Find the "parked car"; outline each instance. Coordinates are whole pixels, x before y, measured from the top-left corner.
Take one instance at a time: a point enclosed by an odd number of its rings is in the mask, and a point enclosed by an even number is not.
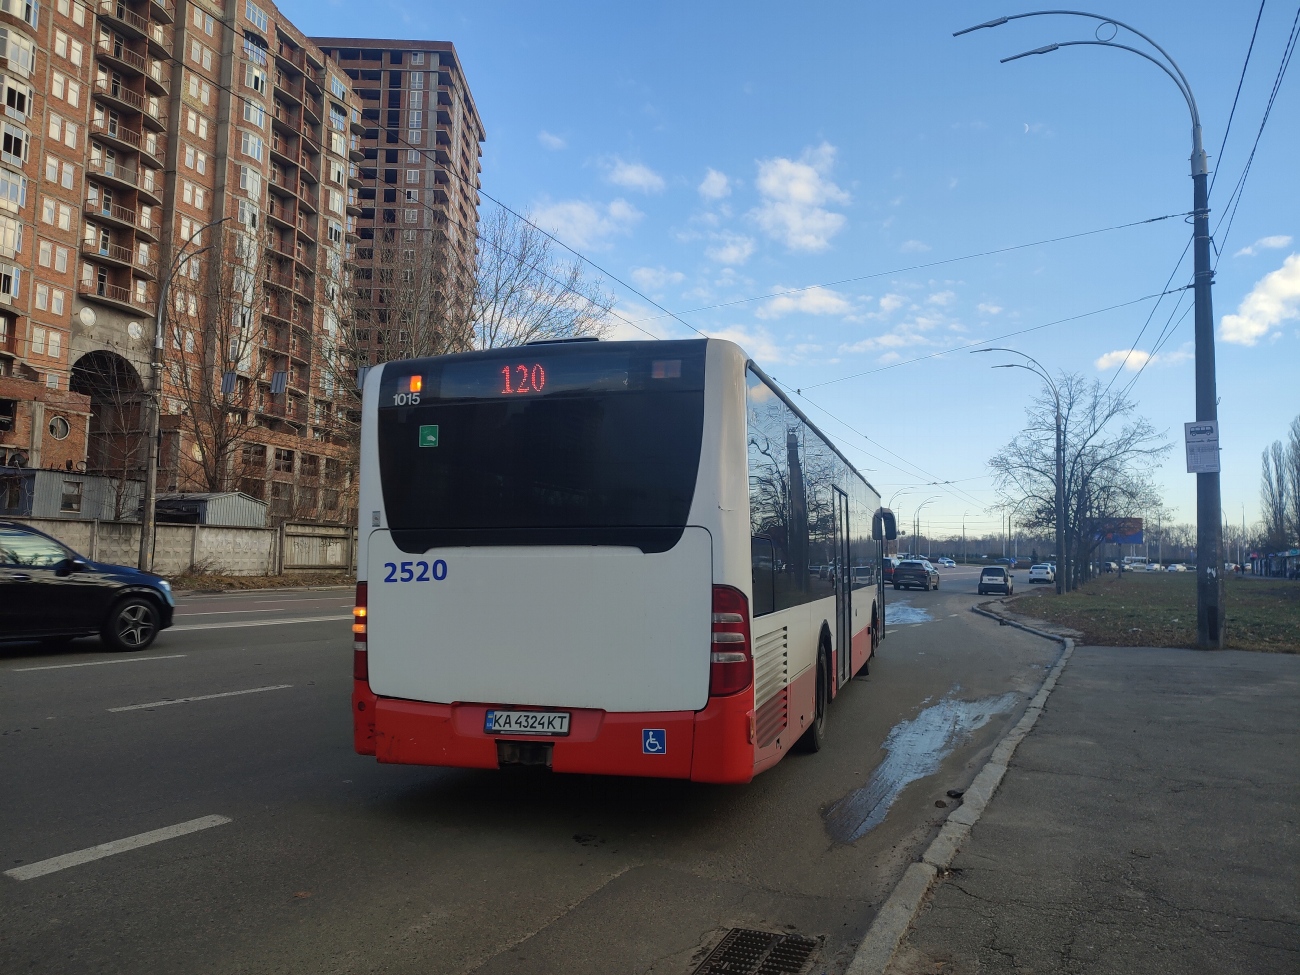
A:
[[[902,560],[893,572],[893,585],[894,589],[918,587],[928,590],[939,588],[940,578],[938,571],[928,560],[918,559]]]
[[[1118,564],[1112,561],[1107,561],[1102,564],[1102,572],[1111,573],[1118,571]]]
[[[1174,563],[1169,565],[1166,571],[1171,572],[1187,572],[1187,566],[1180,563]]]
[[[978,584],[978,593],[982,595],[996,592],[1011,595],[1014,590],[1013,578],[1009,569],[1004,566],[992,566],[982,569]]]
[[[1166,568],[1158,563],[1150,563],[1146,566],[1146,570],[1150,572],[1157,572],[1164,571]]]
[[[174,601],[169,584],[161,576],[128,567],[90,561],[41,531],[21,523],[0,521],[0,635],[7,639],[34,639],[58,644],[78,637],[99,634],[107,645],[118,651],[139,651],[148,647],[160,631],[172,625]]]
[[[956,564],[954,560],[946,557],[942,557],[937,560],[937,564],[942,567],[949,568],[955,568]]]
[[[894,572],[901,560],[893,556],[884,556],[882,559],[882,580],[886,583],[893,582]]]
[[[1053,583],[1055,580],[1055,572],[1050,564],[1037,564],[1031,566],[1029,572],[1029,582],[1032,584],[1040,582],[1043,583]]]
[[[1003,557],[995,560],[995,564],[1001,564],[1014,569],[1017,565],[1016,559],[1012,557]]]

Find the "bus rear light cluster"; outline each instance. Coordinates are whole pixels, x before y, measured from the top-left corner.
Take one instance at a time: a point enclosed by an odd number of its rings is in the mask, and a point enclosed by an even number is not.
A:
[[[353,680],[368,681],[367,628],[368,619],[367,602],[367,582],[357,582],[352,626],[354,646]]]
[[[728,586],[714,586],[712,590],[711,652],[710,659],[710,692],[712,696],[730,695],[741,691],[750,686],[753,676],[748,599],[741,591]]]

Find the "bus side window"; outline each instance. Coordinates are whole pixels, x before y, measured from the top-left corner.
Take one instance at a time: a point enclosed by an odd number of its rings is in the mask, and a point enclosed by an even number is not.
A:
[[[771,538],[755,536],[751,538],[752,597],[752,613],[755,618],[775,611],[775,547]]]

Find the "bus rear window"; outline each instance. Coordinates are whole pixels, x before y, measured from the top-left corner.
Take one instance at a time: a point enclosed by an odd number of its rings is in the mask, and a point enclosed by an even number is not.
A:
[[[686,524],[698,473],[704,413],[704,341],[539,346],[389,364],[381,385],[378,430],[379,465],[388,525],[399,547],[414,552],[441,545],[623,544],[660,552],[675,544]]]

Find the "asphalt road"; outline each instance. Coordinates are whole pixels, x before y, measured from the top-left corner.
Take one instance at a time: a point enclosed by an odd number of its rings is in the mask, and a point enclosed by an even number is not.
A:
[[[101,972],[686,973],[730,926],[790,931],[823,940],[816,971],[841,972],[880,902],[947,813],[945,791],[965,787],[1058,653],[1056,645],[971,614],[977,569],[946,570],[939,592],[889,591],[888,635],[869,675],[853,681],[831,705],[828,746],[815,756],[794,755],[744,787],[556,775],[533,769],[488,772],[383,766],[351,752],[348,590],[181,597],[175,626],[142,655],[113,655],[88,640],[53,654],[25,645],[0,650],[0,972]]]

